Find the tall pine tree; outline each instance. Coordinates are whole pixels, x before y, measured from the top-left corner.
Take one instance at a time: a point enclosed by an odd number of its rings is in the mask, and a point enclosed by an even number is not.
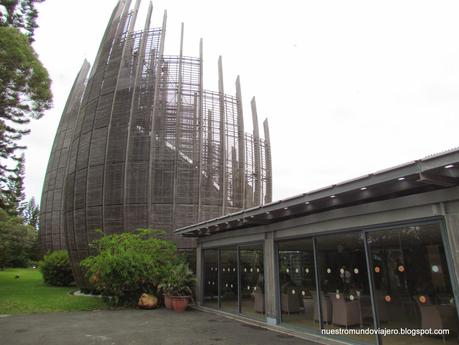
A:
[[[6,210],[10,215],[15,216],[22,216],[25,206],[24,180],[25,176],[25,158],[23,153],[17,161],[16,167],[8,177],[6,195]]]
[[[34,197],[32,197],[27,203],[24,209],[23,214],[24,223],[30,225],[36,229],[37,230],[38,230],[39,224],[39,215],[40,209],[36,202]]]
[[[43,0],[0,0],[0,207],[5,209],[10,189],[7,185],[9,184],[8,177],[12,160],[19,160],[17,151],[26,148],[19,143],[23,136],[31,131],[27,126],[31,120],[41,118],[46,110],[52,106],[51,82],[47,71],[41,63],[31,44],[37,25],[36,21],[38,13],[35,7],[36,3],[43,2]]]

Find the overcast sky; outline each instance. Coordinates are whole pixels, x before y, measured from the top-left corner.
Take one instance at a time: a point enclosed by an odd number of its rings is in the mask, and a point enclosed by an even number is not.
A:
[[[178,53],[180,23],[185,22],[185,55],[198,56],[199,37],[204,38],[204,88],[216,90],[217,56],[223,55],[225,92],[234,94],[234,81],[239,73],[241,78],[247,127],[250,131],[250,97],[256,96],[260,123],[267,116],[270,124],[273,159],[274,200],[295,195],[459,146],[459,1],[322,1],[257,1],[253,0],[209,1],[158,0],[154,2],[153,27],[160,27],[164,9],[168,10],[166,53]],[[116,0],[46,0],[39,8],[39,25],[34,46],[53,80],[54,108],[42,119],[31,124],[32,133],[25,140],[29,147],[26,153],[26,194],[40,200],[42,185],[54,135],[69,91],[84,58],[92,63]],[[138,22],[141,27],[148,1],[144,0]]]

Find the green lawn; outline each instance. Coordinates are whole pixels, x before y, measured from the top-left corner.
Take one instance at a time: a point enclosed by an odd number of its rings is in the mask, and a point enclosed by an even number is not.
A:
[[[8,269],[0,272],[0,314],[19,314],[60,311],[76,311],[102,309],[107,308],[100,298],[68,295],[70,291],[75,290],[75,288],[63,287],[51,287],[44,284],[41,273],[38,269]],[[19,275],[18,279],[14,278]]]

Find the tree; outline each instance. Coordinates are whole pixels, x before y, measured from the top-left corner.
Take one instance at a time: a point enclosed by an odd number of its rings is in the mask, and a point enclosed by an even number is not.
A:
[[[18,144],[20,139],[31,131],[25,127],[32,119],[40,119],[46,110],[50,108],[52,103],[52,94],[50,88],[51,83],[48,73],[39,60],[36,53],[30,45],[27,37],[14,27],[0,27],[0,158],[4,159],[0,167],[0,183],[4,185],[8,169],[5,161],[15,157],[16,150],[26,148]]]
[[[6,197],[6,210],[10,215],[17,216],[22,216],[24,210],[26,205],[24,204],[25,196],[24,189],[25,167],[25,158],[23,153],[17,160],[16,168],[12,170],[12,174],[8,177],[7,184],[7,188],[9,188],[5,191]]]
[[[28,265],[33,257],[37,241],[37,231],[28,225],[24,225],[22,218],[8,215],[4,210],[0,209],[0,269],[7,267],[24,267]]]
[[[39,216],[40,208],[38,204],[36,202],[34,197],[32,197],[27,203],[24,209],[23,214],[24,223],[29,225],[33,227],[34,229],[38,230],[39,224]]]
[[[0,26],[8,26],[17,28],[28,37],[30,42],[33,42],[34,31],[38,26],[36,20],[38,16],[38,12],[35,7],[35,4],[43,2],[45,0],[0,0]]]

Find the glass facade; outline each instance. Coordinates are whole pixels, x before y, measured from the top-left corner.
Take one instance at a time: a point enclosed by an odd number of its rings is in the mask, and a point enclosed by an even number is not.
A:
[[[321,329],[341,333],[338,337],[350,343],[396,345],[421,344],[459,344],[459,325],[457,305],[452,286],[440,221],[411,224],[389,228],[367,229],[320,234],[276,242],[277,253],[278,317],[281,323],[288,327],[307,332],[321,334]],[[265,319],[265,296],[263,246],[259,244],[204,250],[204,305],[255,318]],[[395,331],[430,330],[434,332],[449,330],[449,334],[414,336],[407,334],[375,335],[370,332],[376,328]],[[339,330],[353,330],[354,334],[345,334]]]
[[[328,235],[318,235],[292,240],[278,242],[279,272],[279,286],[281,306],[281,322],[290,327],[302,326],[313,332],[322,326],[326,330],[353,329],[361,333],[340,335],[352,343],[395,345],[417,344],[421,337],[408,334],[387,335],[378,337],[368,331],[377,328],[401,331],[406,329],[413,330],[449,330],[450,335],[424,335],[421,340],[423,344],[458,344],[459,321],[444,248],[440,222],[396,227],[389,229],[340,232]],[[307,277],[306,268],[309,272],[317,270],[317,275]],[[304,296],[311,296],[312,301],[308,304]]]
[[[282,321],[291,324],[295,326],[320,329],[318,309],[318,304],[316,286],[313,242],[311,238],[291,241],[283,241],[278,243],[279,274],[280,292],[281,296],[280,300],[282,316]]]
[[[204,264],[203,275],[203,304],[206,306],[213,307],[215,308],[219,306],[219,297],[218,290],[219,282],[218,275],[219,264],[218,266],[219,258],[219,251],[211,249],[212,250],[205,250],[203,253]]]
[[[239,264],[240,279],[241,313],[247,316],[251,317],[264,319],[265,310],[263,256],[263,250],[261,245],[253,245],[249,246],[241,246],[239,250],[240,266]]]
[[[263,244],[254,244],[248,245],[203,250],[203,281],[204,285],[203,292],[203,305],[207,307],[216,308],[226,312],[235,313],[239,313],[245,316],[265,320],[264,271]]]
[[[456,332],[448,336],[425,336],[422,342],[430,344],[458,344],[458,333],[459,324],[440,228],[439,224],[425,224],[372,232],[368,234],[368,240],[371,253],[372,269],[379,322],[382,327],[398,329],[402,328],[415,329],[449,329]],[[394,335],[384,336],[384,344],[394,345],[407,343],[406,336]]]

